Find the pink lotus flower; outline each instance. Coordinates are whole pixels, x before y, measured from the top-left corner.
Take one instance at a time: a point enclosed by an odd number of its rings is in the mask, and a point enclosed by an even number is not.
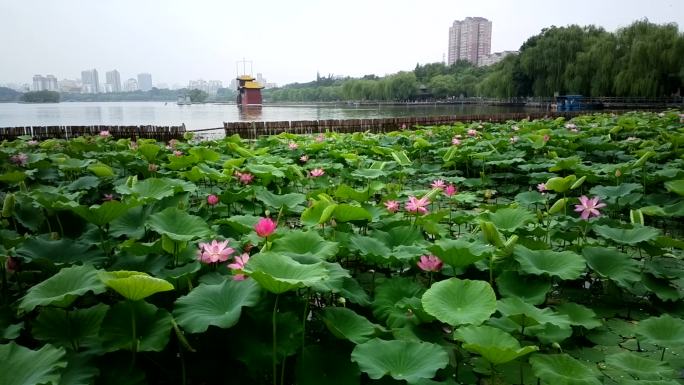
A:
[[[321,142],[325,141],[325,136],[323,134],[319,134],[315,139],[316,142]]]
[[[207,203],[212,206],[213,206],[219,203],[219,198],[217,195],[211,194],[207,196]]]
[[[291,150],[296,150],[298,148],[298,144],[294,142],[290,142],[288,145],[288,148]]]
[[[567,123],[566,125],[565,123],[565,128],[570,130],[575,129],[577,129],[577,126],[573,123]]]
[[[324,175],[325,173],[323,169],[321,168],[317,168],[310,171],[310,176],[313,177],[320,177]]]
[[[543,141],[546,142],[548,142],[550,140],[550,136],[547,134],[546,133],[543,137]]]
[[[12,256],[8,255],[5,261],[5,270],[9,273],[13,273],[19,270],[20,264],[20,260]]]
[[[575,212],[581,212],[580,218],[584,220],[588,219],[592,216],[600,216],[598,209],[607,206],[603,203],[599,203],[599,197],[595,197],[591,199],[584,195],[579,198],[580,204],[575,206]]]
[[[441,270],[443,266],[443,262],[437,257],[433,255],[422,255],[418,261],[417,266],[422,270],[428,272],[437,272]]]
[[[28,158],[27,154],[23,153],[18,153],[20,154],[12,155],[10,158],[11,162],[19,166],[26,166],[28,163]]]
[[[518,142],[519,138],[518,136],[514,136],[509,139],[509,140],[511,144],[514,144]]]
[[[149,164],[148,165],[148,171],[152,172],[156,172],[158,170],[158,166],[156,164],[152,163],[151,163]]]
[[[26,143],[30,146],[36,146],[40,143],[36,140],[30,140]]]
[[[99,136],[105,138],[107,138],[111,136],[110,132],[107,130],[103,130],[99,132]]]
[[[467,135],[471,137],[474,137],[478,135],[478,131],[474,129],[470,129],[467,131]]]
[[[104,194],[103,201],[113,201],[114,199],[114,198],[113,194]]]
[[[172,139],[168,141],[168,147],[173,148],[175,148],[178,143],[178,140],[176,139]]]
[[[235,250],[227,246],[229,242],[228,240],[221,242],[214,240],[210,243],[200,243],[199,246],[200,248],[197,252],[197,259],[204,263],[211,263],[224,262],[228,260],[230,256]]]
[[[227,265],[229,269],[235,270],[239,270],[239,271],[243,270],[248,261],[249,261],[250,257],[248,253],[244,253],[236,257],[234,262]],[[234,280],[242,281],[246,278],[244,274],[235,274],[233,277]]]
[[[424,214],[428,211],[426,207],[430,204],[429,198],[425,197],[418,199],[414,196],[410,196],[405,206],[407,211],[413,213],[417,213]]]
[[[384,204],[387,210],[392,213],[396,212],[399,210],[400,206],[399,202],[395,200],[391,200],[384,202]]]
[[[299,158],[300,162],[305,163],[309,160],[309,157],[307,155],[303,155]]]
[[[407,128],[406,124],[402,124],[401,127],[402,130],[405,130]]]
[[[455,137],[453,137],[451,142],[453,146],[454,145],[457,146],[461,144],[461,142],[459,138]]]
[[[439,179],[432,181],[431,187],[434,188],[444,189],[446,185],[444,181],[445,180]]]
[[[255,230],[258,236],[265,238],[269,236],[276,230],[277,224],[276,222],[269,218],[261,218],[255,226]]]
[[[454,195],[458,192],[458,190],[456,186],[452,184],[450,184],[446,186],[444,190],[444,194],[450,197]]]
[[[250,184],[253,180],[254,176],[250,173],[242,173],[236,170],[235,175],[241,183],[246,185]]]
[[[183,152],[178,150],[174,150],[173,153],[174,156],[179,157],[183,155]]]
[[[547,187],[546,187],[545,183],[540,183],[536,185],[537,189],[540,193],[543,193],[547,191]]]

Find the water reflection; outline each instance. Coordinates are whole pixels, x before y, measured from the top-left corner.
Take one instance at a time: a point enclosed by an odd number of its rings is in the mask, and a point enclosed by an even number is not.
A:
[[[99,106],[85,106],[84,109],[85,120],[89,122],[83,124],[87,125],[94,125],[103,124],[102,115],[102,108]]]
[[[111,124],[118,125],[123,125],[124,120],[124,110],[122,106],[111,106],[107,108],[108,112],[108,120]]]
[[[261,106],[244,106],[239,108],[239,116],[241,121],[254,121],[261,120],[263,111]]]

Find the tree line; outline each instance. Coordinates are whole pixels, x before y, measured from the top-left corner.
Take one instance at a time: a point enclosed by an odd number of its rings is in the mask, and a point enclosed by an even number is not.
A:
[[[319,78],[309,83],[288,85],[281,88],[263,90],[266,101],[404,101],[429,98],[440,99],[460,97],[492,97],[501,98],[524,97],[552,97],[555,93],[594,96],[654,97],[679,95],[684,84],[684,34],[680,33],[677,24],[654,24],[645,19],[613,32],[607,32],[601,27],[572,25],[564,27],[553,26],[530,38],[520,47],[519,54],[508,56],[493,66],[477,67],[463,61],[448,65],[441,63],[416,65],[415,69],[383,77],[368,75],[361,78]]]

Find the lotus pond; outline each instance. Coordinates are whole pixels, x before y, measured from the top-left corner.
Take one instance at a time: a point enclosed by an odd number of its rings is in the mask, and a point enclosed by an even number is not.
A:
[[[565,119],[427,127],[381,135],[363,134],[277,135],[249,142],[236,137],[206,142],[114,139],[109,135],[37,142],[25,137],[0,145],[0,292],[0,385],[49,384],[476,384],[681,384],[684,359],[684,125],[679,110],[662,113],[598,114]]]

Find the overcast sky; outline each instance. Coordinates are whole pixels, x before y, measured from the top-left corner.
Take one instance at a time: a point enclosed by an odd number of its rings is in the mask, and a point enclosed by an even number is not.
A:
[[[281,84],[314,80],[316,73],[357,76],[368,74],[384,75],[414,68],[416,64],[441,61],[447,49],[449,27],[454,20],[472,16],[486,17],[493,22],[492,51],[517,50],[524,41],[549,26],[582,25],[594,24],[613,31],[643,17],[657,23],[675,22],[684,29],[684,0],[573,0],[553,1],[531,0],[353,0],[338,1],[312,0],[258,0],[244,1],[220,0],[0,0],[0,82],[29,83],[34,74],[53,74],[59,78],[80,78],[80,70],[98,68],[101,83],[107,70],[118,69],[123,80],[142,72],[151,72],[154,84],[165,83],[186,85],[189,79],[222,80],[226,85],[236,74],[236,62],[244,57],[252,61],[254,74],[261,72],[268,81]]]

